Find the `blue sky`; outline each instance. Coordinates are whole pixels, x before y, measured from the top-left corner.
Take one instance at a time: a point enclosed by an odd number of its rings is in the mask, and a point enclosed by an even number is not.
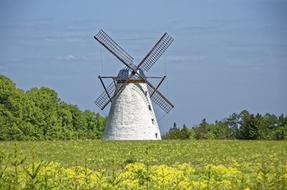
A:
[[[116,75],[122,64],[95,41],[93,37],[99,29],[103,29],[128,52],[134,57],[136,63],[141,59],[164,32],[168,32],[176,40],[147,75],[168,75],[167,79],[160,89],[176,106],[174,110],[159,121],[162,132],[167,130],[175,120],[180,126],[184,123],[188,126],[198,123],[204,118],[211,122],[221,119],[233,113],[246,109],[254,113],[263,113],[287,114],[287,36],[287,0],[240,0],[158,1],[147,0],[143,1],[97,1],[87,0],[83,1],[53,0],[48,1],[34,0],[21,1],[17,0],[0,0],[0,72],[15,81],[19,88],[28,89],[34,87],[47,86],[57,91],[61,99],[69,103],[76,104],[82,109],[87,109],[107,115],[108,109],[101,111],[93,103],[96,98],[103,90],[97,77],[99,75]],[[158,112],[160,119],[164,113]]]

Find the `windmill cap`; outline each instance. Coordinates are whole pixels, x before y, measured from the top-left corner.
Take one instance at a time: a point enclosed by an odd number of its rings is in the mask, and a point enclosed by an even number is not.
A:
[[[117,79],[118,82],[123,81],[129,80],[128,79],[129,77],[132,73],[133,72],[129,69],[121,69],[118,74]],[[142,79],[137,75],[133,75],[131,78],[131,80],[141,80],[142,82]],[[138,71],[141,76],[145,76],[142,70],[140,69],[138,69]]]

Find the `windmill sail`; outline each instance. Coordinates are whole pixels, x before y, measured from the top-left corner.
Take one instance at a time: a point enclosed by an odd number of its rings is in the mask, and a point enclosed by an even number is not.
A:
[[[147,87],[150,94],[154,94],[150,97],[153,102],[158,105],[161,109],[167,113],[175,106],[164,96],[156,89],[149,83],[147,83]]]
[[[115,82],[112,82],[106,87],[107,93],[105,91],[101,93],[97,99],[96,98],[95,103],[102,111],[106,106],[109,102],[110,102],[112,97],[113,97],[115,92],[116,92],[116,87],[114,83]]]
[[[132,57],[122,48],[109,36],[102,30],[101,30],[93,37],[100,43],[114,55],[122,62],[127,66],[130,67],[132,64],[133,66],[133,57]]]
[[[149,71],[150,69],[160,57],[166,50],[171,44],[173,42],[173,38],[166,33],[165,33],[155,45],[148,53],[139,64],[138,67],[139,68],[145,71]]]

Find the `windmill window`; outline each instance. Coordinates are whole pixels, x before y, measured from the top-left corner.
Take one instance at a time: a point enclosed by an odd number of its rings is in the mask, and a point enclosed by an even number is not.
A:
[[[153,125],[155,123],[154,119],[151,119]]]
[[[151,105],[148,105],[149,110],[151,110]]]

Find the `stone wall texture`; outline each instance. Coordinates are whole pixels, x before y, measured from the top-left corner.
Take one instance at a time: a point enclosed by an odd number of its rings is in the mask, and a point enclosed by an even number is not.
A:
[[[156,118],[147,89],[146,83],[129,83],[121,93],[115,97],[111,105],[111,106],[104,134],[104,139],[109,140],[161,140],[160,130],[159,129]]]

